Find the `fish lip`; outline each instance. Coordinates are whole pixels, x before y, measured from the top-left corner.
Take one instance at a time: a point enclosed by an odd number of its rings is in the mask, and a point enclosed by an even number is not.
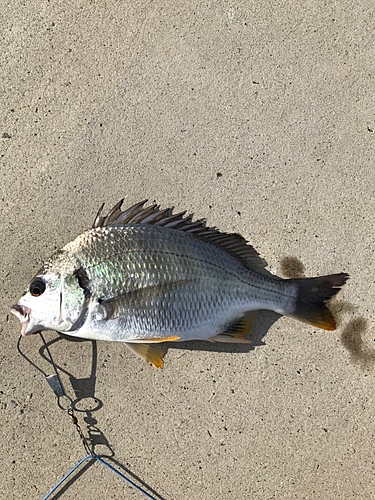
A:
[[[30,318],[31,310],[30,308],[17,304],[16,304],[11,307],[11,312],[17,316],[21,322],[25,322],[26,321]]]
[[[31,309],[25,306],[17,304],[16,304],[11,307],[10,312],[14,314],[20,321],[22,325],[21,330],[21,336],[25,336],[30,334],[34,332],[27,332],[27,329],[30,322],[30,319]]]

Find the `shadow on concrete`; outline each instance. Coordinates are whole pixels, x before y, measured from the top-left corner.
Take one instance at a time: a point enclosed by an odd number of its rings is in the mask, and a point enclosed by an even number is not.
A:
[[[253,321],[250,334],[245,336],[253,343],[249,344],[223,343],[203,341],[171,342],[165,343],[162,346],[166,353],[168,349],[178,349],[183,350],[216,352],[237,353],[247,353],[255,349],[255,347],[265,345],[263,339],[270,328],[280,317],[280,315],[271,311],[257,311]]]
[[[341,341],[343,345],[349,352],[351,361],[354,365],[358,366],[363,370],[370,370],[375,368],[375,350],[367,345],[364,339],[368,325],[368,320],[362,317],[356,317],[344,326],[341,336]]]
[[[156,500],[165,500],[157,492],[115,458],[115,453],[111,445],[99,426],[94,414],[103,407],[102,401],[95,397],[96,376],[97,366],[97,342],[84,339],[74,339],[64,335],[56,338],[46,343],[48,348],[57,343],[64,340],[63,337],[71,341],[78,341],[91,342],[92,347],[90,375],[87,377],[77,378],[65,368],[61,366],[54,360],[53,361],[58,371],[64,373],[68,376],[75,394],[75,398],[72,403],[72,408],[75,413],[85,414],[83,419],[86,425],[85,440],[88,448],[91,454],[111,462],[114,468],[120,470],[134,482],[150,493]],[[94,458],[75,471],[69,479],[51,498],[56,499],[60,498],[74,482],[78,480],[97,460]],[[47,353],[47,348],[43,345],[39,350],[40,356],[49,363],[52,364]]]

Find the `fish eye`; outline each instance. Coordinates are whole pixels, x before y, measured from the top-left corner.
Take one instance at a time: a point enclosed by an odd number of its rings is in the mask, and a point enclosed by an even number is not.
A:
[[[40,278],[36,278],[30,285],[29,290],[32,295],[36,297],[42,295],[45,290],[46,286],[44,281]]]

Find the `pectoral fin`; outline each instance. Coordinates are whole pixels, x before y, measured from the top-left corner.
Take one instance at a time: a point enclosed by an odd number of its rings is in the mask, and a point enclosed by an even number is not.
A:
[[[106,318],[107,320],[116,318],[127,315],[129,311],[133,312],[138,310],[142,310],[146,307],[148,307],[151,301],[157,300],[163,297],[167,294],[171,292],[187,286],[193,280],[184,280],[180,280],[175,282],[159,284],[146,287],[131,291],[110,299],[100,299],[100,305],[103,306],[106,312]]]
[[[164,353],[163,349],[159,346],[154,345],[152,346],[148,344],[142,343],[136,343],[124,342],[127,348],[140,357],[146,361],[150,363],[155,367],[159,369],[163,367],[163,359]]]

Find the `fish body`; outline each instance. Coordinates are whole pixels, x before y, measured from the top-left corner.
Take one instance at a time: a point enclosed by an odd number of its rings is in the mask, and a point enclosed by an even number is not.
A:
[[[215,229],[206,228],[203,220],[195,222],[181,214],[173,215],[171,208],[161,211],[156,205],[143,209],[144,201],[123,212],[119,203],[105,218],[98,214],[93,227],[68,244],[47,262],[32,281],[28,291],[11,310],[23,323],[21,333],[25,335],[45,329],[50,329],[80,338],[126,342],[127,347],[160,368],[162,354],[154,344],[167,341],[210,340],[215,341],[250,342],[245,336],[250,330],[245,316],[252,311],[266,309],[297,318],[324,329],[335,329],[334,319],[324,302],[336,293],[347,278],[345,273],[316,278],[285,280],[272,276],[264,270],[264,262],[250,245],[240,236],[221,233]]]
[[[272,309],[282,313],[290,309],[297,293],[296,285],[288,287],[283,280],[271,280],[246,268],[235,258],[220,248],[181,231],[149,225],[138,224],[99,228],[88,231],[62,249],[76,259],[76,267],[82,266],[87,275],[91,299],[87,321],[74,332],[78,337],[123,341],[177,337],[181,340],[208,339],[223,332],[223,328],[248,311],[262,309]]]

